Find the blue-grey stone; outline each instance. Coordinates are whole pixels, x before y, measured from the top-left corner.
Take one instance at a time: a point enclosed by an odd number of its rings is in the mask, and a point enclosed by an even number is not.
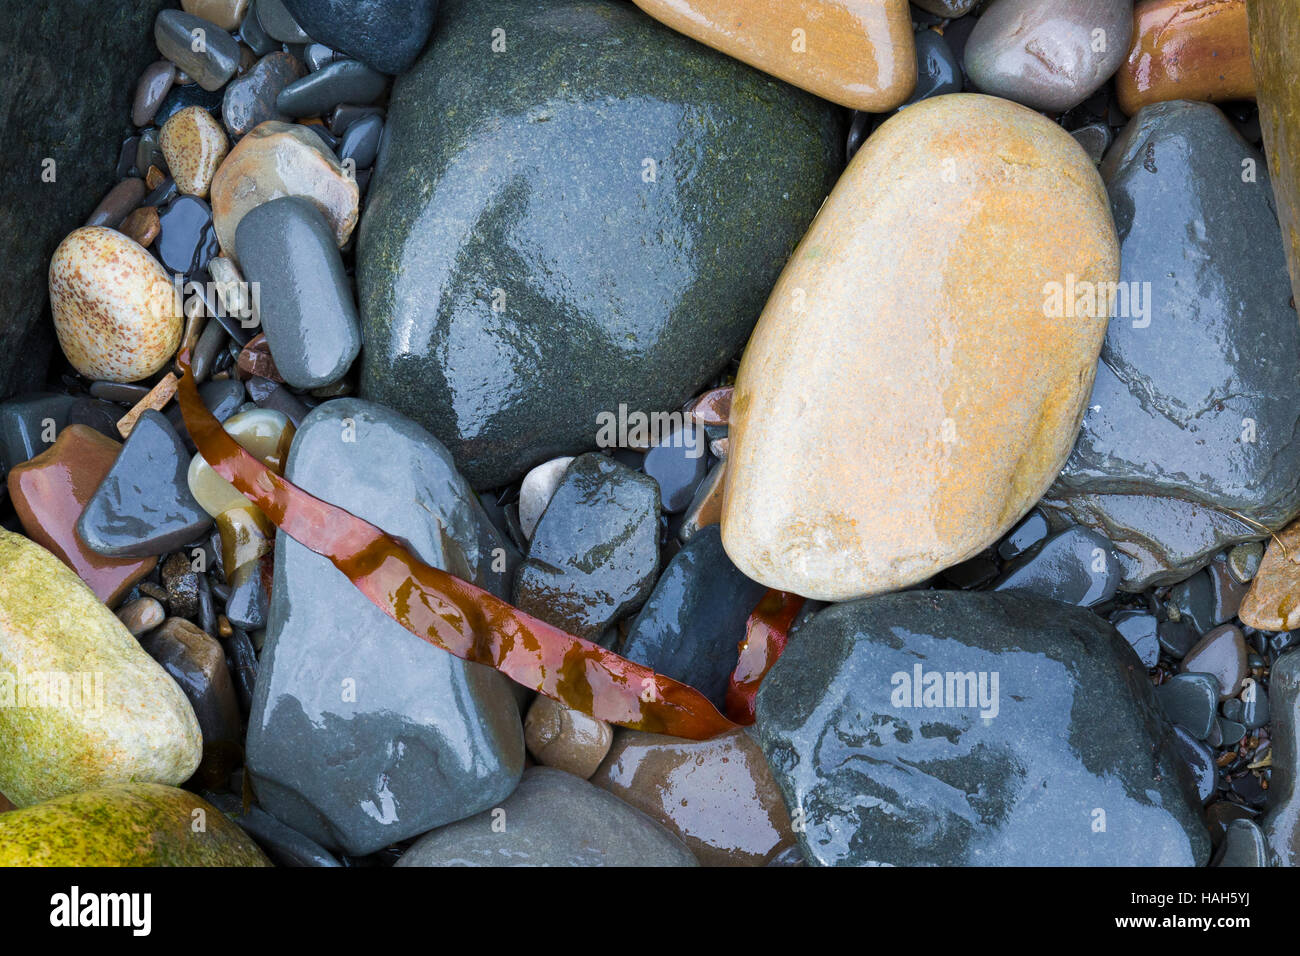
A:
[[[1121,577],[1121,568],[1111,542],[1097,532],[1077,525],[1052,536],[1037,550],[1014,561],[992,587],[998,591],[1022,590],[1083,607],[1091,607],[1111,599],[1117,591]]]
[[[276,108],[280,112],[293,117],[318,116],[327,113],[340,104],[371,104],[387,90],[388,78],[357,60],[337,60],[296,80],[283,88],[276,98]]]
[[[1213,675],[1198,673],[1185,673],[1176,675],[1156,688],[1156,696],[1169,719],[1175,724],[1185,728],[1198,739],[1205,739],[1210,735],[1217,711],[1219,684]]]
[[[384,73],[399,74],[409,69],[424,47],[433,28],[439,4],[437,0],[284,0],[286,7],[315,39],[364,62]]]

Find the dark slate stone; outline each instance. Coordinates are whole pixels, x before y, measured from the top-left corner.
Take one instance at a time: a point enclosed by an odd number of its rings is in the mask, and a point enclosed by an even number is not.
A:
[[[242,800],[234,794],[203,792],[203,797],[238,825],[255,840],[273,862],[283,867],[319,867],[334,868],[342,865],[334,856],[314,841],[282,823],[256,805],[245,808]]]
[[[194,195],[181,195],[159,210],[160,231],[153,248],[163,265],[170,273],[189,275],[203,268],[218,253],[218,244],[212,222],[212,211],[207,202]]]
[[[358,276],[364,343],[360,393],[420,420],[449,447],[470,482],[481,489],[506,485],[540,462],[591,448],[603,414],[676,411],[742,348],[780,270],[832,185],[842,163],[842,113],[825,103],[668,29],[628,5],[586,0],[448,0],[427,53],[393,87],[386,130],[359,233]],[[490,52],[495,28],[506,31],[506,53]]]
[[[922,29],[915,33],[915,43],[918,72],[917,85],[905,106],[938,95],[961,92],[963,85],[963,76],[960,62],[954,55],[943,35],[931,29]]]
[[[1170,720],[1175,724],[1185,728],[1195,737],[1203,740],[1210,736],[1217,712],[1219,684],[1211,674],[1185,673],[1176,675],[1156,688],[1156,696]]]
[[[747,578],[733,565],[723,549],[718,525],[701,528],[670,562],[632,625],[622,649],[623,656],[699,690],[723,711],[728,680],[737,663],[737,645],[744,639],[746,622],[767,588]]]
[[[0,114],[5,132],[5,175],[0,178],[0,261],[5,262],[6,278],[0,285],[0,398],[42,386],[55,340],[48,307],[48,263],[61,239],[84,221],[113,183],[120,143],[133,132],[129,119],[135,79],[157,56],[150,27],[166,0],[144,0],[124,6],[105,17],[100,0],[47,0],[8,6],[0,23],[0,49],[7,51],[4,82],[0,92]],[[54,183],[41,179],[48,171],[47,159],[54,160]]]
[[[513,794],[501,804],[506,826],[497,825],[498,816],[491,810],[429,833],[407,850],[396,865],[401,867],[482,866],[597,866],[638,867],[697,866],[695,858],[680,840],[658,823],[606,791],[574,775],[548,767],[530,767]]]
[[[59,433],[68,423],[69,416],[78,399],[69,395],[42,392],[18,396],[0,403],[0,474],[7,474],[8,469],[31,459],[52,447]]]
[[[145,557],[166,554],[196,540],[213,522],[190,493],[187,476],[191,455],[164,414],[150,409],[141,415],[110,470],[78,520],[76,533],[92,551],[111,557]]]
[[[226,616],[233,626],[246,630],[257,630],[266,626],[269,601],[268,586],[269,556],[261,560],[252,562],[236,570],[231,582],[231,590],[226,602]]]
[[[1042,513],[1035,508],[1002,540],[997,549],[999,557],[1006,561],[1016,558],[1036,547],[1046,539],[1049,533],[1048,523]]]
[[[1300,706],[1300,650],[1293,649],[1280,656],[1272,666],[1270,674],[1270,689],[1274,719],[1271,726],[1271,741],[1272,767],[1269,792],[1269,809],[1261,825],[1269,845],[1272,865],[1295,866],[1300,864],[1300,800],[1296,791],[1297,771],[1300,767],[1300,739],[1297,735],[1297,711]]]
[[[1158,661],[1160,649],[1159,634],[1159,622],[1155,616],[1147,612],[1136,610],[1123,610],[1111,616],[1111,623],[1126,640],[1147,669],[1154,668]]]
[[[379,114],[371,114],[360,118],[349,126],[341,141],[339,152],[340,161],[346,162],[350,159],[354,164],[354,168],[360,170],[372,166],[376,157],[384,127],[383,115]]]
[[[1281,528],[1300,512],[1300,383],[1300,322],[1293,307],[1273,196],[1263,156],[1242,140],[1226,117],[1213,105],[1179,101],[1146,106],[1129,123],[1102,164],[1121,245],[1121,283],[1149,283],[1148,316],[1122,315],[1110,321],[1090,402],[1076,446],[1048,497],[1071,511],[1071,518],[1102,529],[1126,555],[1126,591],[1184,579],[1225,546]],[[1254,162],[1254,181],[1243,175],[1245,159]],[[1144,499],[1124,508],[1124,497]]]
[[[206,91],[218,91],[236,72],[240,63],[239,43],[228,33],[207,20],[180,10],[168,9],[160,12],[155,19],[154,30],[155,42],[160,52]],[[158,120],[160,127],[164,120]]]
[[[523,769],[522,727],[509,680],[489,668],[465,662],[415,637],[382,613],[328,561],[284,535],[277,536],[272,603],[249,726],[247,763],[260,804],[277,818],[325,846],[361,856],[497,805],[513,790]],[[341,398],[318,406],[297,431],[287,462],[286,477],[301,487],[399,536],[424,561],[505,597],[494,559],[501,542],[444,448],[414,423],[376,404]]]
[[[438,0],[283,0],[298,21],[316,40],[366,63],[375,69],[388,74],[403,73],[411,67],[427,42],[438,10]]]
[[[383,94],[388,84],[388,78],[357,60],[341,60],[332,63],[315,72],[309,73],[285,87],[275,100],[278,111],[293,117],[317,116],[327,113],[341,104],[370,104]]]
[[[650,448],[643,459],[643,471],[656,481],[659,486],[662,506],[665,512],[672,514],[684,511],[690,503],[699,484],[703,481],[708,469],[708,450],[706,437],[702,428],[690,426],[674,433],[661,443]]]
[[[1178,612],[1179,619],[1186,622],[1198,636],[1204,635],[1215,626],[1214,601],[1213,587],[1208,572],[1201,571],[1174,586],[1169,592],[1169,602]]]
[[[826,865],[1203,865],[1211,845],[1187,771],[1173,750],[1173,728],[1159,708],[1145,672],[1115,630],[1091,612],[1028,594],[914,590],[830,606],[802,627],[768,675],[756,698],[760,741],[788,807],[802,813],[805,826],[797,835],[806,862]],[[963,682],[944,683],[944,674],[970,674],[977,687],[983,674],[985,707],[952,697],[915,701],[907,685],[919,670],[938,675],[943,686],[967,688]]]
[[[1203,802],[1208,801],[1214,794],[1216,788],[1217,770],[1214,751],[1206,744],[1196,738],[1182,727],[1175,726],[1175,751],[1188,767],[1196,786],[1198,795]]]
[[[1215,867],[1227,868],[1250,867],[1267,867],[1269,863],[1267,842],[1258,824],[1248,819],[1237,819],[1229,822],[1226,828],[1224,840],[1211,865]]]
[[[174,87],[162,104],[154,120],[155,124],[160,127],[175,114],[191,106],[198,106],[214,114],[218,114],[224,100],[224,90],[207,91],[196,83]]]
[[[276,108],[276,100],[282,90],[304,74],[303,65],[289,53],[275,52],[262,58],[247,72],[231,81],[225,89],[222,104],[222,119],[232,138],[239,138],[261,123],[267,121],[288,121],[289,117]]]
[[[1073,527],[1052,536],[1036,551],[1020,558],[1005,570],[1002,576],[993,586],[995,591],[1024,590],[1070,604],[1091,607],[1111,599],[1117,591],[1121,575],[1119,562],[1110,542],[1099,533],[1083,527]]]
[[[655,481],[597,453],[580,455],[570,464],[533,533],[527,557],[520,566],[515,579],[514,604],[525,611],[581,637],[595,640],[608,625],[646,601],[659,571],[659,495]]]
[[[283,0],[255,0],[255,9],[260,27],[269,36],[284,43],[291,44],[308,44],[314,39],[296,19],[288,9]]]

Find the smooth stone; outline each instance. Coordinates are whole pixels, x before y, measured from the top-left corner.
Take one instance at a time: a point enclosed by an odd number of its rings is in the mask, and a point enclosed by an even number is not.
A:
[[[70,363],[81,374],[95,381],[134,382],[158,372],[173,355],[180,341],[181,319],[176,313],[174,288],[163,268],[147,250],[115,230],[99,227],[82,227],[69,234],[54,253],[49,266],[49,296],[59,343]]]
[[[212,113],[218,112],[224,99],[224,90],[220,89],[209,91],[196,84],[174,87],[163,103],[154,119],[155,124],[161,127],[175,114],[187,108],[198,107]]]
[[[1023,590],[1080,607],[1093,607],[1114,597],[1121,579],[1120,565],[1110,542],[1097,532],[1081,527],[1074,527],[1051,536],[1033,553],[1017,559],[992,586],[993,590]]]
[[[165,554],[197,539],[211,524],[211,518],[191,495],[186,478],[191,455],[164,414],[150,409],[142,414],[109,471],[90,499],[77,524],[77,535],[90,550],[111,557],[147,557]]]
[[[181,193],[202,197],[207,197],[215,172],[229,151],[229,144],[221,123],[206,110],[199,107],[189,107],[173,115],[162,128],[159,141],[168,165],[169,171]]]
[[[639,8],[676,31],[831,102],[848,108],[877,113],[886,112],[904,104],[917,82],[917,58],[907,0],[785,0],[777,17],[767,0],[633,0]]]
[[[310,44],[314,39],[299,25],[282,0],[255,0],[255,9],[260,26],[272,38],[286,44]]]
[[[1224,868],[1251,867],[1265,867],[1269,866],[1268,855],[1268,845],[1262,830],[1252,819],[1236,819],[1227,824],[1223,845],[1210,866]]]
[[[132,123],[138,127],[146,127],[150,125],[159,108],[172,88],[176,75],[176,66],[166,59],[151,64],[141,75],[136,87],[132,108]]]
[[[110,608],[119,603],[134,583],[152,571],[157,558],[107,558],[89,549],[76,534],[77,522],[99,485],[108,474],[121,448],[120,444],[83,425],[72,424],[61,431],[53,446],[35,458],[11,468],[6,479],[9,495],[27,536],[62,560]]]
[[[127,216],[139,206],[146,194],[146,186],[140,178],[130,177],[118,183],[104,198],[86,222],[85,226],[101,226],[109,228],[117,228]]]
[[[235,240],[242,251],[245,280],[260,284],[260,319],[278,371],[288,385],[305,389],[327,385],[344,375],[361,349],[359,322],[350,284],[330,225],[310,201],[290,195],[261,205],[242,217]]]
[[[334,856],[314,841],[281,822],[254,804],[246,808],[238,796],[228,793],[204,792],[203,797],[251,837],[276,865],[286,867],[312,867],[335,868],[343,866]]]
[[[337,137],[343,137],[353,124],[365,117],[375,115],[383,119],[385,112],[383,108],[374,106],[361,106],[346,104],[335,108],[330,114],[328,127],[330,132]]]
[[[237,867],[270,865],[255,843],[217,809],[191,792],[147,782],[124,783],[67,795],[0,816],[0,867]]]
[[[1132,43],[1114,81],[1118,102],[1125,113],[1133,116],[1143,107],[1157,102],[1183,100],[1223,101],[1254,98],[1255,90],[1245,0],[1206,3],[1202,0],[1144,0],[1135,5]]]
[[[1249,584],[1260,570],[1265,547],[1262,542],[1255,541],[1236,545],[1230,549],[1227,556],[1227,562],[1229,570],[1235,580],[1242,584]]]
[[[283,89],[277,97],[276,106],[279,111],[292,117],[321,116],[342,103],[370,104],[379,98],[388,87],[388,77],[355,60],[341,60],[330,64],[295,81]]]
[[[1040,111],[1061,112],[1074,108],[1094,93],[1113,75],[1125,58],[1133,29],[1133,0],[994,0],[976,23],[965,48],[965,70],[980,91],[1008,98]]]
[[[765,295],[838,174],[844,148],[840,111],[667,29],[626,4],[573,0],[539,6],[529,0],[446,0],[434,39],[416,67],[395,82],[358,246],[357,272],[363,329],[360,394],[416,418],[445,443],[475,488],[500,488],[542,461],[590,449],[603,420],[623,406],[639,415],[680,409],[744,346]],[[506,31],[507,55],[486,52],[495,28]]]
[[[757,695],[757,727],[764,752],[790,811],[805,821],[797,835],[805,861],[811,865],[1204,865],[1211,847],[1193,785],[1173,748],[1174,730],[1160,709],[1147,676],[1120,635],[1091,612],[1027,594],[916,590],[830,606],[801,626],[765,679]],[[981,720],[981,705],[953,696],[945,707],[942,690],[948,671],[998,680],[997,716]],[[913,689],[904,682],[927,669],[940,676],[937,704],[930,680]],[[930,705],[909,695],[930,686]]]
[[[1201,801],[1206,802],[1214,795],[1217,779],[1217,770],[1214,751],[1183,728],[1175,726],[1174,750],[1189,768]]]
[[[612,750],[591,781],[652,818],[680,838],[702,866],[765,866],[796,843],[789,815],[757,740],[747,730],[736,730],[705,741],[693,741],[622,729],[616,733]]]
[[[1288,526],[1269,542],[1248,591],[1239,607],[1238,614],[1243,624],[1265,631],[1289,631],[1300,627],[1300,521]]]
[[[172,614],[178,617],[190,618],[197,615],[199,599],[198,573],[192,563],[194,557],[186,552],[175,552],[167,557],[160,567],[161,581],[166,593],[168,606]]]
[[[1143,611],[1125,610],[1119,612],[1111,617],[1110,622],[1129,644],[1147,669],[1153,669],[1158,662],[1160,647],[1158,633],[1159,622],[1155,616]]]
[[[1295,51],[1300,43],[1300,20],[1284,5],[1265,0],[1246,0],[1253,72],[1257,87],[1258,119],[1269,164],[1284,245],[1287,253],[1294,299],[1300,300],[1300,89],[1295,82]]]
[[[729,560],[723,548],[719,529],[715,525],[697,532],[670,561],[629,630],[621,652],[624,657],[691,686],[703,693],[720,711],[724,711],[727,686],[737,662],[737,646],[744,640],[747,620],[765,593],[765,587],[745,577]]]
[[[172,677],[188,698],[201,729],[203,758],[197,771],[198,778],[214,785],[223,784],[230,772],[239,764],[242,753],[242,730],[240,713],[224,650],[216,640],[182,617],[172,617],[158,628],[139,638],[140,645]]]
[[[132,635],[137,637],[161,625],[165,619],[165,610],[160,602],[150,597],[141,597],[120,608],[117,612],[117,617]]]
[[[410,69],[427,42],[434,25],[439,5],[437,0],[284,0],[285,5],[316,40],[357,59],[384,73],[401,74]]]
[[[415,637],[373,605],[327,560],[282,534],[277,537],[272,601],[249,724],[246,760],[260,804],[272,815],[323,845],[360,856],[496,806],[512,792],[524,767],[523,733],[509,680],[483,665],[467,663]],[[285,477],[306,491],[402,536],[407,547],[424,561],[504,597],[507,583],[495,569],[501,541],[445,449],[413,422],[372,403],[346,398],[323,403],[304,420],[290,451]]]
[[[141,207],[130,213],[120,225],[119,230],[124,234],[143,247],[148,248],[160,234],[161,226],[159,215],[155,207]]]
[[[314,72],[336,60],[345,58],[336,51],[321,43],[311,43],[304,48],[303,60],[308,70]]]
[[[704,528],[720,524],[723,509],[726,463],[724,459],[714,466],[698,487],[690,503],[684,513],[678,536],[684,544]]]
[[[1272,768],[1270,775],[1268,810],[1260,824],[1269,845],[1270,864],[1276,866],[1295,866],[1300,863],[1300,800],[1297,793],[1297,768],[1300,764],[1300,740],[1297,736],[1297,721],[1300,704],[1300,651],[1293,649],[1286,652],[1275,661],[1270,670],[1269,689],[1272,702],[1273,720],[1270,728]]]
[[[118,405],[89,398],[78,398],[68,412],[68,425],[84,425],[115,441],[121,440],[120,425],[126,418]]]
[[[180,688],[141,650],[130,632],[56,556],[23,536],[0,530],[0,642],[0,673],[5,676],[0,715],[0,791],[21,808],[63,794],[134,780],[178,784],[187,779],[198,765],[201,752],[200,728]],[[39,677],[65,674],[68,683],[61,687]]]
[[[192,275],[205,268],[207,264],[218,252],[211,207],[202,199],[194,195],[180,195],[160,210],[160,230],[155,250],[163,265],[174,274]]]
[[[1072,515],[1102,530],[1124,551],[1126,536],[1116,526],[1140,527],[1137,537],[1155,564],[1135,579],[1126,574],[1125,590],[1185,576],[1222,548],[1282,527],[1300,511],[1300,446],[1289,438],[1300,426],[1300,327],[1294,310],[1263,157],[1242,140],[1224,114],[1212,105],[1179,101],[1148,106],[1130,121],[1102,164],[1121,240],[1121,285],[1144,287],[1145,314],[1111,320],[1079,441],[1048,496],[1055,501],[1086,495],[1092,516]],[[1243,182],[1243,161],[1257,163],[1257,179]],[[1129,510],[1113,516],[1113,506],[1128,497],[1138,498]]]
[[[518,510],[520,527],[525,537],[531,539],[537,524],[561,481],[566,470],[575,459],[571,456],[566,456],[546,462],[531,469],[520,484]]]
[[[562,770],[585,780],[594,774],[609,751],[613,738],[613,730],[609,724],[539,694],[530,707],[524,723],[525,744],[530,755],[540,764]]]
[[[351,235],[358,218],[359,193],[356,183],[348,177],[336,158],[312,132],[304,127],[267,120],[249,132],[232,150],[215,177],[212,188],[214,222],[223,253],[227,257],[237,257],[236,230],[245,215],[258,206],[285,196],[298,196],[311,201],[331,225],[337,245],[341,248]]]
[[[1213,599],[1212,620],[1215,625],[1226,623],[1237,616],[1245,595],[1250,589],[1235,580],[1225,560],[1216,558],[1206,568],[1211,584]]]
[[[608,625],[642,604],[649,596],[660,569],[658,531],[660,510],[658,489],[653,480],[597,453],[581,455],[569,465],[536,527],[527,554],[515,577],[513,603],[520,609],[580,637],[596,640]]]
[[[222,423],[223,429],[256,458],[277,473],[281,472],[295,433],[294,427],[283,414],[272,410],[248,409],[231,416]],[[214,471],[201,454],[196,454],[188,465],[187,481],[191,494],[203,509],[214,518],[231,509],[249,506],[249,502],[235,487]]]
[[[428,833],[403,854],[395,866],[626,866],[649,867],[698,865],[681,841],[658,823],[611,794],[571,774],[548,767],[533,767],[525,772],[517,788],[498,807]],[[495,823],[503,812],[505,827]]]
[[[359,119],[350,125],[342,138],[339,149],[340,162],[346,164],[351,160],[354,169],[367,169],[374,165],[384,128],[384,117],[379,114],[370,114]]]
[[[954,55],[943,35],[933,29],[922,29],[917,31],[914,37],[918,76],[916,85],[905,106],[934,96],[963,92],[963,74],[960,62]]]
[[[289,118],[276,107],[276,98],[284,88],[305,74],[303,64],[290,53],[274,52],[262,58],[248,71],[230,82],[225,91],[222,106],[222,119],[232,138],[239,139],[263,122],[270,121],[286,122]]]
[[[68,422],[68,415],[77,401],[73,396],[56,393],[35,393],[16,397],[0,403],[0,473],[7,473],[9,468],[30,460],[51,447],[59,434]]]
[[[1195,673],[1182,673],[1169,679],[1155,689],[1156,696],[1171,722],[1187,730],[1198,739],[1204,740],[1211,734],[1217,710],[1219,683],[1215,675]]]
[[[961,17],[968,13],[976,4],[977,0],[913,0],[914,6],[940,17],[949,18]]]
[[[257,630],[266,627],[270,604],[270,595],[268,589],[270,577],[265,565],[271,560],[269,555],[246,564],[235,571],[231,579],[231,591],[226,603],[225,612],[231,624],[245,630]]]
[[[744,574],[773,588],[836,601],[913,585],[986,549],[1018,522],[1049,487],[1074,441],[1106,327],[1106,317],[1053,318],[1044,290],[1072,281],[1111,282],[1119,275],[1117,242],[1102,183],[1085,154],[1065,130],[1024,107],[983,95],[955,94],[922,101],[895,114],[868,139],[840,180],[774,288],[740,364],[731,421],[722,531],[727,552]],[[1048,209],[1073,224],[1068,232],[1038,228]],[[935,166],[951,160],[961,171],[956,183],[944,183]],[[916,321],[917,314],[948,316],[942,323]],[[973,219],[954,210],[981,209]]]
[[[1071,131],[1071,135],[1076,139],[1095,164],[1100,164],[1105,154],[1113,141],[1113,134],[1109,126],[1102,122],[1089,124]]]
[[[658,483],[663,511],[671,514],[680,513],[688,507],[700,483],[706,475],[708,463],[707,440],[703,429],[692,424],[668,436],[662,443],[652,446],[643,459],[643,472]]]
[[[1242,705],[1241,713],[1239,719],[1244,727],[1248,730],[1256,730],[1270,723],[1271,713],[1270,701],[1267,692],[1252,679],[1244,680],[1245,689],[1241,693],[1240,698]]]
[[[1220,716],[1216,721],[1220,738],[1221,746],[1228,748],[1235,748],[1246,735],[1247,729],[1243,724]]]
[[[1200,633],[1193,628],[1186,620],[1168,620],[1160,622],[1158,633],[1161,649],[1175,660],[1181,660],[1190,650],[1200,637]]]
[[[223,30],[232,32],[237,30],[248,12],[251,0],[181,0],[182,9],[187,13],[211,22]]]
[[[161,53],[207,92],[216,91],[235,75],[240,61],[239,44],[229,33],[207,20],[178,10],[163,10],[157,16],[154,29],[155,41]]]
[[[1042,512],[1034,509],[998,544],[998,556],[1005,561],[1010,561],[1024,555],[1047,539],[1049,532],[1049,526]]]
[[[151,127],[141,132],[136,154],[135,163],[138,174],[144,174],[152,167],[161,167],[165,165],[165,160],[158,142],[161,130],[156,127]]]
[[[1199,638],[1215,626],[1213,586],[1207,571],[1198,573],[1174,586],[1169,593],[1169,604],[1177,611],[1178,619],[1187,621]]]

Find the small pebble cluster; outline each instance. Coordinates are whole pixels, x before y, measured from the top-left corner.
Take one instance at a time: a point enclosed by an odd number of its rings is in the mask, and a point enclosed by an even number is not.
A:
[[[114,184],[48,258],[48,317],[60,353],[36,390],[0,368],[0,865],[429,866],[453,865],[1291,865],[1300,853],[1297,714],[1300,694],[1300,335],[1292,276],[1300,283],[1300,99],[1293,85],[1300,25],[1266,0],[786,0],[779,18],[768,0],[182,0],[180,9],[147,2],[158,60],[137,70]],[[754,609],[775,590],[807,599],[757,697],[755,724],[700,741],[615,726],[425,643],[374,605],[330,560],[290,537],[198,454],[176,398],[184,374],[225,431],[276,475],[388,532],[414,555],[554,626],[695,688],[721,712]]]

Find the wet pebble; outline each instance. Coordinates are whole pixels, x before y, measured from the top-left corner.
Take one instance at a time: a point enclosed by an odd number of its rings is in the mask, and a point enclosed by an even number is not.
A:
[[[1194,673],[1183,673],[1173,677],[1156,688],[1156,696],[1172,723],[1187,730],[1197,739],[1204,740],[1210,736],[1216,715],[1219,698],[1219,682],[1213,675]]]
[[[1218,772],[1214,752],[1208,745],[1196,738],[1182,727],[1175,728],[1174,749],[1188,767],[1198,795],[1202,802],[1208,801],[1215,792]]]
[[[518,510],[519,524],[525,538],[531,539],[535,528],[568,467],[575,460],[571,455],[548,461],[531,469],[521,482],[519,493]]]
[[[132,109],[132,121],[136,127],[146,127],[150,125],[163,102],[172,88],[176,75],[176,66],[168,60],[162,60],[154,63],[143,72],[137,84]]]
[[[1238,819],[1230,822],[1226,828],[1223,843],[1210,866],[1224,868],[1257,867],[1269,866],[1267,842],[1261,829],[1252,819]]]
[[[235,31],[247,14],[250,6],[250,0],[181,0],[181,6],[185,12],[204,19],[227,31]]]
[[[167,9],[160,11],[155,21],[154,38],[161,54],[195,80],[202,89],[209,92],[218,90],[235,74],[240,62],[239,45],[231,35],[214,24],[201,18],[179,10]]]
[[[284,52],[274,52],[262,58],[248,71],[230,82],[225,91],[222,107],[222,118],[232,138],[239,139],[261,123],[269,120],[286,121],[289,117],[276,108],[276,99],[281,91],[304,74],[303,64],[291,54]]]
[[[1240,689],[1242,680],[1247,676],[1247,648],[1241,630],[1231,625],[1223,625],[1208,631],[1188,653],[1181,663],[1180,668],[1184,673],[1199,673],[1212,675],[1218,683],[1219,700],[1224,700],[1237,694]]]
[[[559,703],[543,695],[538,695],[529,709],[524,724],[525,743],[528,751],[538,763],[568,772],[585,780],[594,774],[609,751],[614,733],[609,724]]]
[[[151,597],[140,597],[117,610],[118,618],[131,634],[137,637],[161,625],[167,615],[161,603]]]
[[[286,44],[306,44],[313,40],[297,22],[287,8],[283,0],[255,0],[255,6],[258,22],[267,35]]]
[[[1146,668],[1154,668],[1158,661],[1160,649],[1159,634],[1159,622],[1155,616],[1147,612],[1135,610],[1122,610],[1111,617],[1111,623],[1121,634],[1133,649]]]
[[[146,194],[146,184],[139,178],[129,177],[118,183],[104,198],[96,208],[85,225],[90,227],[99,226],[111,228],[117,228],[127,216],[139,206]]]
[[[351,160],[357,170],[367,169],[374,164],[378,151],[384,127],[383,117],[378,114],[370,114],[359,119],[350,125],[342,138],[339,149],[340,160],[345,163]]]
[[[189,107],[178,112],[167,120],[161,131],[159,142],[172,177],[181,193],[206,198],[217,169],[227,154],[229,146],[226,135],[221,125],[210,112],[199,107]]]
[[[1120,564],[1109,541],[1091,529],[1075,526],[1051,536],[1033,553],[1019,558],[1007,569],[993,586],[994,590],[1026,590],[1070,604],[1091,608],[1115,596],[1122,574]]]
[[[338,60],[291,83],[280,92],[275,104],[279,111],[292,117],[321,116],[341,104],[370,104],[379,98],[387,88],[388,78],[357,60]]]
[[[320,3],[313,0],[286,0],[286,5],[315,39],[360,60],[385,73],[398,74],[408,70],[428,40],[439,6],[437,0],[352,0],[348,3]]]
[[[707,440],[703,428],[692,424],[673,432],[661,443],[651,447],[644,456],[643,471],[658,483],[663,511],[672,514],[679,513],[687,508],[706,473],[708,464]]]

